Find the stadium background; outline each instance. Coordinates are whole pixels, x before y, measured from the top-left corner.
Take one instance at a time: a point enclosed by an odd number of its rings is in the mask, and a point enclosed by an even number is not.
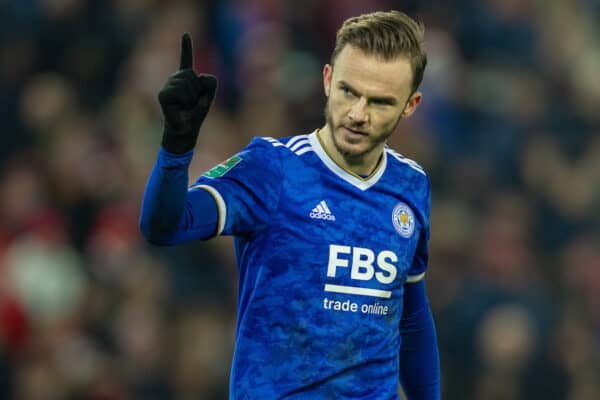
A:
[[[424,101],[414,117],[404,123],[391,143],[399,152],[420,162],[430,173],[433,184],[432,234],[428,288],[438,329],[445,399],[546,399],[591,400],[600,398],[600,78],[600,2],[593,0],[471,0],[439,1],[271,0],[187,1],[133,0],[0,0],[0,107],[2,126],[0,147],[0,399],[223,399],[226,391],[235,319],[235,265],[229,237],[170,249],[145,245],[136,224],[144,186],[159,145],[162,119],[155,96],[167,76],[177,68],[180,34],[188,30],[194,35],[196,70],[215,73],[221,81],[217,99],[201,132],[191,176],[196,176],[242,147],[253,135],[282,136],[310,131],[322,122],[321,68],[330,55],[336,29],[345,17],[372,10],[399,7],[426,22],[429,64],[423,85]]]

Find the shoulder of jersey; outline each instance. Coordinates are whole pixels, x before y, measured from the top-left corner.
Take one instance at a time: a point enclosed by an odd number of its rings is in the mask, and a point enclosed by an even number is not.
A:
[[[427,175],[423,167],[421,166],[415,161],[404,156],[390,148],[386,146],[385,151],[388,156],[388,163],[395,160],[400,168],[409,168],[416,172],[425,176]]]
[[[257,139],[262,140],[269,144],[273,147],[285,149],[294,154],[300,156],[314,151],[314,150],[308,138],[310,134],[299,135],[281,138],[265,137],[257,137]],[[415,161],[406,157],[386,146],[385,150],[388,156],[388,160],[396,160],[400,168],[409,168],[422,175],[427,176],[424,168]]]
[[[284,149],[297,156],[301,156],[310,152],[314,152],[314,150],[308,139],[309,135],[307,134],[299,135],[281,138],[265,137],[259,137],[257,138],[263,140],[268,143],[273,147]]]

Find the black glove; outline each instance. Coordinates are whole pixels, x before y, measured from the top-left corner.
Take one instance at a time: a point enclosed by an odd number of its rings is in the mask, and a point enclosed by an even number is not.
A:
[[[215,76],[207,74],[196,75],[192,68],[193,64],[192,44],[190,35],[186,32],[182,37],[180,63],[180,69],[168,78],[165,84],[158,94],[158,98],[164,117],[164,124],[162,142],[162,147],[171,153],[182,154],[194,148],[200,127],[208,112],[215,95],[217,86],[217,80]]]

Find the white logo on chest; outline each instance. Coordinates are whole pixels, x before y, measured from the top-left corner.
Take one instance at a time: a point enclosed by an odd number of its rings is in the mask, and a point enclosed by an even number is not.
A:
[[[361,281],[370,281],[374,279],[383,284],[389,284],[393,282],[397,275],[397,268],[394,263],[398,263],[398,256],[392,251],[386,250],[376,253],[372,250],[367,248],[355,247],[331,244],[329,247],[329,257],[327,271],[327,277],[336,278],[338,268],[350,268],[350,279],[358,284]],[[332,284],[325,284],[325,291],[332,292],[370,296],[384,298],[389,298],[392,291],[386,290],[366,288],[358,286],[344,286]]]
[[[336,219],[332,212],[330,210],[326,202],[323,200],[313,208],[309,215],[311,217],[309,218],[318,219],[322,219],[331,221],[335,221]]]

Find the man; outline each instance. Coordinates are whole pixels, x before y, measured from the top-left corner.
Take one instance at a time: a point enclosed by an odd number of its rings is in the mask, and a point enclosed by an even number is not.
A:
[[[190,36],[183,35],[180,70],[170,77],[158,96],[165,118],[162,145],[144,196],[140,225],[145,237],[153,244],[168,245],[225,234],[234,236],[239,272],[239,299],[235,348],[229,393],[232,399],[398,399],[398,379],[409,399],[440,399],[440,371],[435,329],[423,282],[428,256],[430,182],[422,167],[385,146],[400,120],[412,114],[423,96],[417,91],[426,65],[422,27],[403,13],[395,11],[367,14],[347,20],[339,30],[331,60],[323,69],[324,90],[327,100],[325,125],[312,133],[284,138],[257,137],[242,151],[203,175],[188,189],[187,173],[198,131],[216,92],[216,77],[193,73]]]

